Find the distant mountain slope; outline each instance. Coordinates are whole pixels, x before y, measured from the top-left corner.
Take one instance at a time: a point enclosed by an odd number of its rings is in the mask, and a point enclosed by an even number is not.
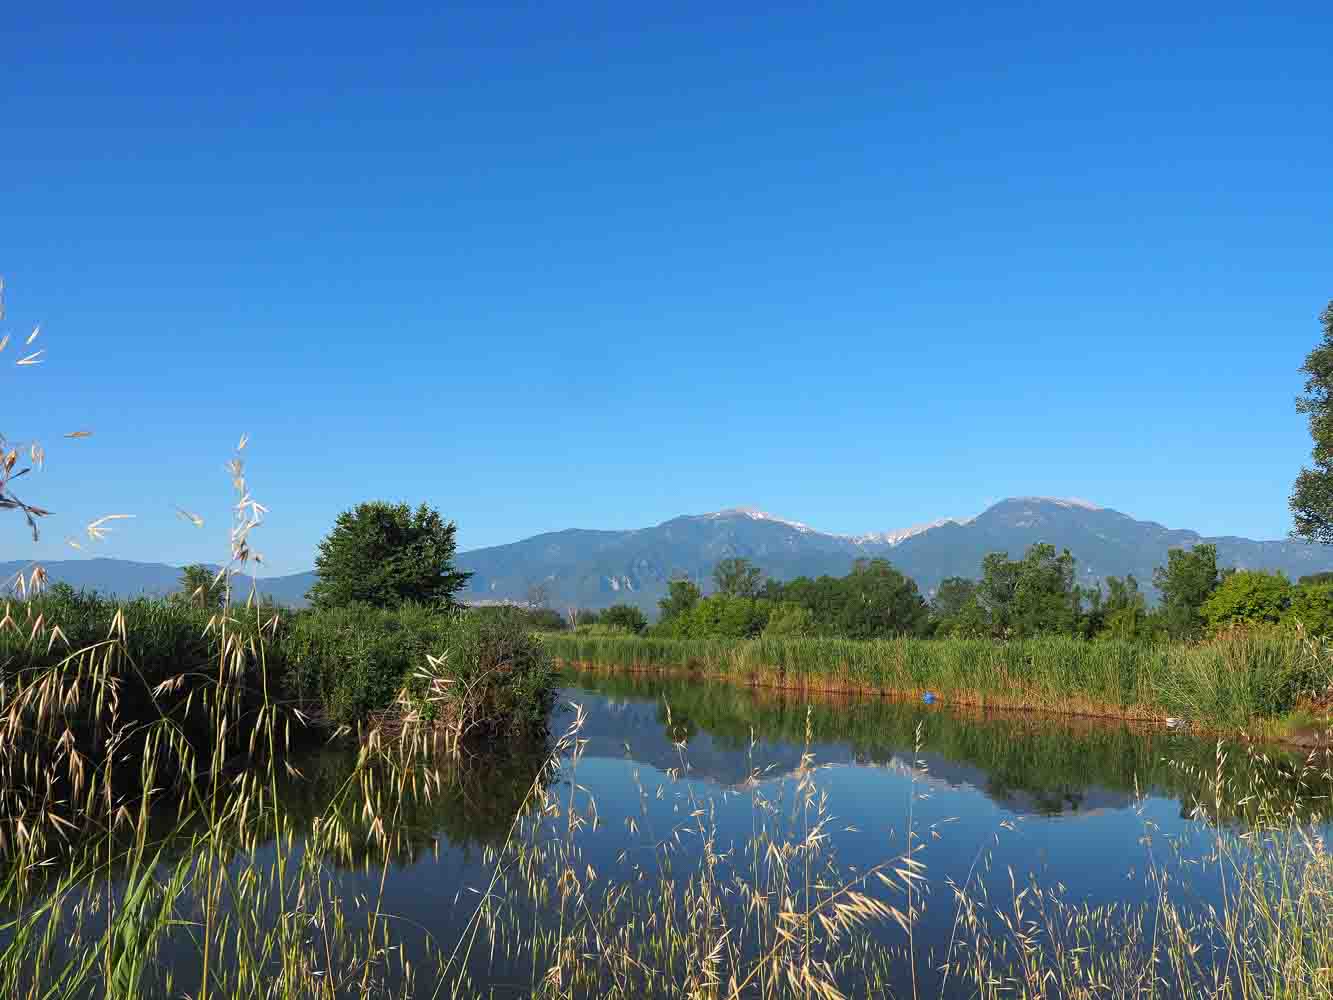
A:
[[[991,551],[1006,551],[1016,558],[1031,544],[1043,541],[1074,552],[1081,582],[1091,583],[1109,576],[1133,575],[1149,590],[1153,568],[1165,563],[1167,550],[1207,541],[1218,545],[1220,565],[1278,570],[1293,577],[1333,568],[1333,548],[1289,540],[1255,541],[1236,537],[1208,538],[1189,530],[1174,530],[1080,500],[1033,497],[1006,499],[970,520],[945,520],[905,531],[851,536],[824,534],[804,525],[745,508],[676,518],[655,527],[621,532],[571,530],[542,535],[519,542],[463,553],[459,566],[474,573],[467,600],[523,600],[534,585],[546,585],[553,607],[602,607],[622,601],[653,611],[672,573],[684,573],[707,587],[716,561],[733,555],[749,558],[770,576],[786,580],[797,575],[846,574],[856,558],[885,557],[929,593],[947,576],[977,577],[982,558]]]
[[[96,558],[92,559],[42,561],[52,583],[66,583],[80,590],[93,590],[108,596],[127,598],[139,596],[162,596],[178,590],[181,568],[159,563],[148,563],[115,559]],[[260,579],[259,592],[284,605],[302,606],[305,602],[304,596],[314,578],[314,574],[308,572],[289,576]],[[0,561],[0,585],[7,589],[17,573],[27,571],[34,564],[30,561]],[[250,578],[237,577],[235,588],[248,592]]]
[[[947,519],[901,531],[848,536],[830,534],[747,507],[672,519],[656,526],[628,531],[566,530],[460,554],[458,566],[475,574],[462,597],[468,602],[525,601],[535,586],[544,587],[553,608],[604,607],[624,601],[653,613],[671,575],[682,572],[709,589],[712,571],[719,559],[746,556],[772,577],[844,575],[857,558],[885,557],[929,593],[947,576],[977,577],[983,556],[997,550],[1017,557],[1033,542],[1046,541],[1077,556],[1080,582],[1091,583],[1109,576],[1133,575],[1149,590],[1153,568],[1166,562],[1167,549],[1209,542],[1217,545],[1220,565],[1283,571],[1293,579],[1312,572],[1333,570],[1333,548],[1289,540],[1257,541],[1236,537],[1207,538],[1190,530],[1174,530],[1081,500],[1035,497],[1005,499],[970,520]],[[176,589],[180,569],[160,564],[90,558],[46,563],[52,579],[114,595],[164,594]],[[309,572],[260,580],[260,591],[282,604],[300,607],[315,575]],[[28,562],[0,562],[0,579],[9,579]]]

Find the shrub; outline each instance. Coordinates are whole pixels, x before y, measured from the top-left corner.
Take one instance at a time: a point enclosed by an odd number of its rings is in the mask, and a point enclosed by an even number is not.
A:
[[[426,664],[426,655],[444,649],[451,616],[413,604],[390,610],[356,602],[342,607],[309,611],[298,615],[281,636],[281,653],[287,665],[287,687],[290,694],[313,707],[318,706],[333,722],[348,723],[364,719],[369,713],[389,707],[413,670]]]
[[[1333,581],[1301,585],[1293,589],[1291,601],[1283,620],[1293,624],[1299,621],[1309,635],[1333,635]]]
[[[287,664],[287,688],[293,696],[313,707],[318,705],[333,722],[353,723],[398,704],[422,718],[455,724],[462,718],[468,731],[483,729],[491,733],[511,726],[520,727],[543,723],[551,704],[555,675],[548,652],[532,634],[522,609],[496,608],[483,613],[438,611],[415,604],[387,610],[359,604],[299,614],[282,638],[282,652]]]
[[[1228,575],[1203,603],[1199,611],[1210,628],[1214,630],[1231,626],[1275,625],[1281,620],[1291,600],[1292,588],[1286,577],[1280,574],[1248,570],[1241,570]]]
[[[642,610],[631,605],[623,604],[618,604],[610,607],[601,613],[598,620],[600,625],[623,629],[636,634],[643,632],[647,625],[647,620]]]
[[[414,669],[403,687],[402,706],[415,717],[438,724],[446,731],[454,748],[464,740],[542,730],[553,702],[555,673],[552,658],[540,640],[532,635],[526,616],[516,610],[508,615],[450,615],[443,645]]]
[[[798,638],[814,634],[815,626],[814,615],[806,608],[793,602],[783,602],[774,607],[763,630],[765,637],[790,638]]]

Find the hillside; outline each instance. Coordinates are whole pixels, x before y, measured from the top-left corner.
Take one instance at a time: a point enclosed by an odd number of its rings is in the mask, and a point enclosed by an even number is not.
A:
[[[1004,550],[1016,557],[1034,542],[1046,541],[1077,556],[1080,581],[1088,585],[1109,576],[1135,575],[1149,591],[1153,568],[1164,563],[1168,549],[1210,542],[1217,545],[1220,565],[1282,571],[1293,579],[1311,572],[1333,570],[1333,548],[1289,540],[1258,541],[1232,536],[1211,538],[1189,530],[1173,529],[1079,500],[1032,497],[1006,499],[965,521],[946,519],[909,529],[852,536],[830,534],[747,507],[678,517],[655,526],[630,531],[566,530],[460,554],[459,567],[475,574],[463,596],[467,602],[524,601],[539,586],[553,608],[603,607],[624,601],[654,612],[672,574],[686,574],[707,588],[716,562],[731,556],[747,557],[772,577],[844,575],[858,558],[886,558],[930,593],[946,576],[976,576],[985,553]],[[180,569],[162,564],[93,558],[46,563],[51,579],[120,596],[168,593],[176,587]],[[260,591],[282,604],[300,606],[314,578],[309,572],[260,580]],[[28,563],[0,562],[0,572],[7,580]]]

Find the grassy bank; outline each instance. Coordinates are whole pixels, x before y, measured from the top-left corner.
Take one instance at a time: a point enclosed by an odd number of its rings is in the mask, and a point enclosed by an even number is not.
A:
[[[948,703],[1139,719],[1184,718],[1201,727],[1271,732],[1278,720],[1310,721],[1333,687],[1333,660],[1318,643],[1298,636],[1263,636],[1240,633],[1199,644],[1096,641],[1056,637],[1004,642],[965,639],[860,641],[825,639],[678,640],[552,634],[543,641],[558,660],[604,668],[635,670],[687,670],[744,683],[806,691],[880,693],[908,697],[932,690]]]

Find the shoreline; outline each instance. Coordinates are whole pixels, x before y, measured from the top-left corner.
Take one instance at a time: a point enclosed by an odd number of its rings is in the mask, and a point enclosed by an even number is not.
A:
[[[554,657],[554,661],[558,670],[613,675],[640,675],[707,682],[726,683],[755,690],[798,694],[823,700],[884,700],[899,703],[914,703],[928,710],[961,710],[957,714],[978,716],[989,712],[1041,721],[1080,721],[1105,725],[1119,723],[1140,731],[1167,731],[1202,738],[1234,739],[1241,742],[1272,745],[1291,750],[1310,751],[1333,747],[1333,719],[1328,720],[1325,727],[1305,726],[1283,729],[1284,719],[1263,720],[1264,728],[1260,731],[1226,729],[1192,722],[1179,731],[1167,725],[1168,716],[1145,706],[1120,707],[1094,701],[1082,695],[1071,696],[1068,710],[1057,710],[1021,694],[1013,696],[953,691],[946,696],[938,694],[933,706],[921,703],[927,688],[910,689],[848,684],[830,677],[802,683],[776,681],[753,674],[749,676],[688,666],[636,665],[630,666]]]

